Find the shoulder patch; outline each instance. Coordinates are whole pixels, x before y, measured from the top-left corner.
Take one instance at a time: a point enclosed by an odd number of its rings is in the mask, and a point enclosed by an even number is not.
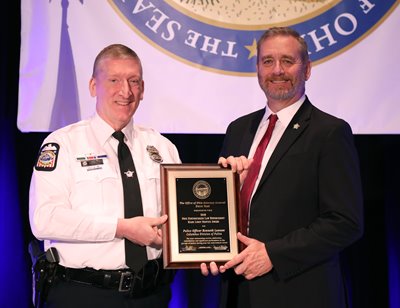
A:
[[[56,169],[57,163],[58,155],[60,147],[57,143],[47,143],[43,145],[42,145],[41,149],[40,149],[36,164],[35,165],[35,169],[39,171],[52,171]]]

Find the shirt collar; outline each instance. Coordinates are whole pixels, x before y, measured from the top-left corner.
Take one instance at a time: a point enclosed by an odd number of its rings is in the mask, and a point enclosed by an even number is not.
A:
[[[134,130],[133,119],[131,119],[127,125],[122,129],[122,131],[130,144],[132,145],[133,143],[134,134]]]
[[[101,118],[97,112],[96,112],[92,119],[92,125],[94,133],[101,144],[103,147],[112,137],[113,139],[112,134],[114,133],[114,129],[105,121]],[[133,133],[134,129],[133,120],[131,120],[122,130],[125,136],[132,145],[133,139]]]
[[[278,119],[282,124],[285,128],[287,127],[294,116],[301,106],[305,100],[305,94],[303,94],[303,95],[299,100],[287,107],[281,110],[276,113],[278,115]],[[266,111],[261,122],[263,125],[267,123],[268,117],[272,114],[273,114],[272,110],[268,107],[268,103],[266,106]]]

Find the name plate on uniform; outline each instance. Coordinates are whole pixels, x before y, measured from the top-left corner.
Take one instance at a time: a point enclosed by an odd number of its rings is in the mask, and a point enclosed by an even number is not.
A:
[[[237,173],[233,173],[230,169],[224,168],[216,164],[161,164],[161,185],[162,213],[168,215],[168,221],[163,226],[163,258],[164,268],[199,268],[201,263],[214,261],[218,264],[222,264],[231,259],[239,253],[239,249],[236,235],[238,231],[239,185],[239,177]]]

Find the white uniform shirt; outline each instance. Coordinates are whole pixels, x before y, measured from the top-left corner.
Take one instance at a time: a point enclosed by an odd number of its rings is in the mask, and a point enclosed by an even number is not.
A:
[[[30,221],[33,234],[39,239],[45,240],[45,249],[51,246],[56,247],[60,256],[60,264],[68,267],[79,268],[89,267],[97,269],[116,269],[125,268],[124,240],[115,237],[118,218],[124,218],[124,204],[122,183],[117,154],[118,141],[112,137],[113,129],[96,114],[91,118],[68,126],[51,133],[42,144],[50,148],[58,144],[59,150],[52,162],[56,164],[53,171],[42,171],[34,169],[30,189]],[[153,161],[146,148],[152,146],[157,149],[164,163],[180,163],[179,155],[175,146],[167,139],[154,130],[135,125],[132,120],[123,130],[126,142],[132,153],[140,185],[144,216],[157,217],[161,216],[160,179],[160,163]],[[147,246],[148,259],[160,257],[161,251]],[[46,163],[45,159],[39,159],[37,164]]]

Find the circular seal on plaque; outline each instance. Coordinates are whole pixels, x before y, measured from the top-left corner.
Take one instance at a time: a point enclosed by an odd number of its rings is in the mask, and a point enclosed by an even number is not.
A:
[[[201,180],[196,182],[195,183],[192,190],[195,196],[199,199],[205,199],[209,197],[211,193],[211,187],[208,182],[204,181],[205,180]]]

